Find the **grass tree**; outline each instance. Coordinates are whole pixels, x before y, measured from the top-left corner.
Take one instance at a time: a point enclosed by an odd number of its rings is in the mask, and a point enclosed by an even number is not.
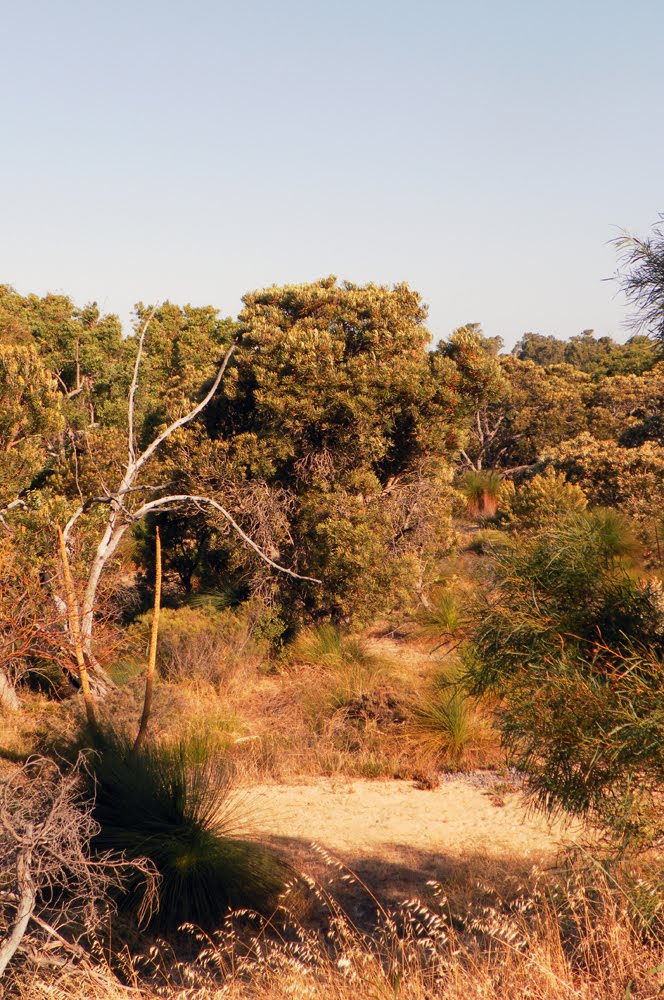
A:
[[[658,220],[649,236],[643,238],[627,233],[623,234],[614,241],[621,259],[621,270],[618,276],[623,292],[635,311],[633,322],[638,331],[644,330],[659,341],[660,349],[664,343],[664,214],[660,214]]]
[[[497,511],[502,480],[500,473],[489,470],[471,471],[465,473],[460,482],[460,490],[466,498],[468,516],[475,519],[482,519],[494,517]]]
[[[188,921],[208,930],[217,928],[229,908],[246,907],[270,914],[293,871],[277,854],[242,835],[243,820],[241,800],[235,795],[233,772],[228,760],[200,739],[169,746],[151,741],[137,747],[129,735],[104,725],[83,733],[80,741],[93,747],[88,763],[89,791],[94,794],[93,816],[99,829],[91,844],[97,853],[119,852],[127,861],[147,859],[159,875],[157,908],[152,913],[152,925],[173,931]],[[144,878],[138,870],[135,878],[128,878],[123,902],[131,911],[143,904]]]

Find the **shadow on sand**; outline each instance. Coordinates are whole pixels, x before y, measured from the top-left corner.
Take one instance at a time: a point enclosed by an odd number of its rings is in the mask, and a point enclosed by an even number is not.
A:
[[[394,911],[406,900],[419,899],[425,904],[435,904],[439,892],[446,896],[450,913],[463,913],[470,905],[493,904],[498,900],[506,906],[519,895],[529,880],[534,866],[543,871],[536,858],[525,859],[520,856],[496,856],[470,852],[460,857],[417,849],[405,844],[385,844],[380,855],[344,852],[343,857],[298,838],[272,836],[262,840],[286,858],[293,867],[314,880],[323,898],[328,897],[345,912],[360,931],[369,932],[375,927],[381,910]],[[326,924],[325,907],[312,891],[304,890],[300,919],[310,926]],[[561,860],[543,853],[542,861],[553,874]]]

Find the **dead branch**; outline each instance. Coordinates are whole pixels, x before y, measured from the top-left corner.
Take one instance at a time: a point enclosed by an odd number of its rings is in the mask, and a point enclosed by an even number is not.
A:
[[[30,923],[61,938],[66,927],[82,923],[88,932],[94,931],[99,922],[101,904],[108,905],[110,890],[120,887],[129,870],[138,868],[146,877],[145,907],[152,907],[154,898],[155,874],[148,861],[129,862],[109,854],[93,857],[90,852],[90,841],[99,829],[91,815],[91,803],[82,798],[80,774],[83,764],[80,759],[67,773],[62,773],[51,760],[34,756],[0,785],[0,868],[6,875],[9,890],[0,898],[0,911],[8,930],[0,944],[0,977],[16,953],[25,943]]]

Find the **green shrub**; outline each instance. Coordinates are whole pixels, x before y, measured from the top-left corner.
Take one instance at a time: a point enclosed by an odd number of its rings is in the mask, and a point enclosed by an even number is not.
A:
[[[237,836],[239,815],[231,795],[234,786],[227,760],[210,752],[207,742],[200,740],[172,747],[150,744],[135,751],[131,738],[106,726],[88,741],[94,749],[89,758],[89,776],[95,800],[94,816],[101,830],[92,843],[95,850],[120,852],[129,858],[145,857],[151,860],[159,873],[159,908],[152,923],[171,931],[186,921],[208,929],[218,926],[229,908],[248,907],[267,914],[272,910],[290,872],[286,864],[265,848]],[[143,887],[136,881],[128,886],[128,902],[137,906]]]
[[[540,528],[551,521],[559,519],[571,514],[583,512],[587,507],[587,498],[579,485],[568,483],[564,474],[556,472],[552,466],[548,466],[543,473],[538,474],[505,496],[507,513],[518,530],[530,530]]]
[[[497,591],[477,609],[466,680],[474,694],[491,692],[502,699],[499,716],[502,735],[516,765],[528,773],[537,802],[549,811],[561,808],[574,815],[588,817],[622,846],[644,846],[664,837],[660,798],[664,789],[664,614],[660,590],[648,581],[635,579],[624,563],[631,550],[620,524],[603,512],[571,516],[524,540],[497,560]]]
[[[198,607],[166,608],[161,610],[157,655],[157,664],[160,677],[170,680],[182,680],[203,679],[214,683],[227,679],[233,671],[242,657],[250,652],[250,631],[247,623],[241,615],[230,609],[218,611],[210,605]],[[148,613],[140,618],[131,630],[137,644],[143,645],[147,643],[152,615]]]
[[[664,447],[652,440],[636,447],[621,447],[613,440],[598,440],[586,432],[570,440],[565,440],[544,454],[544,458],[565,474],[570,482],[579,484],[591,504],[618,508],[641,522],[647,522],[664,507]]]

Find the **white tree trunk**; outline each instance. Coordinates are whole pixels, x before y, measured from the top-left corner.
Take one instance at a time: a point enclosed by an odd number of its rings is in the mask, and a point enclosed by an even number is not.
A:
[[[18,697],[14,688],[4,672],[0,669],[0,708],[7,711],[15,711],[19,709],[20,705]]]
[[[14,924],[10,932],[0,943],[0,978],[22,941],[35,908],[36,902],[36,891],[31,872],[31,848],[24,848],[18,852],[17,863],[18,901]]]

